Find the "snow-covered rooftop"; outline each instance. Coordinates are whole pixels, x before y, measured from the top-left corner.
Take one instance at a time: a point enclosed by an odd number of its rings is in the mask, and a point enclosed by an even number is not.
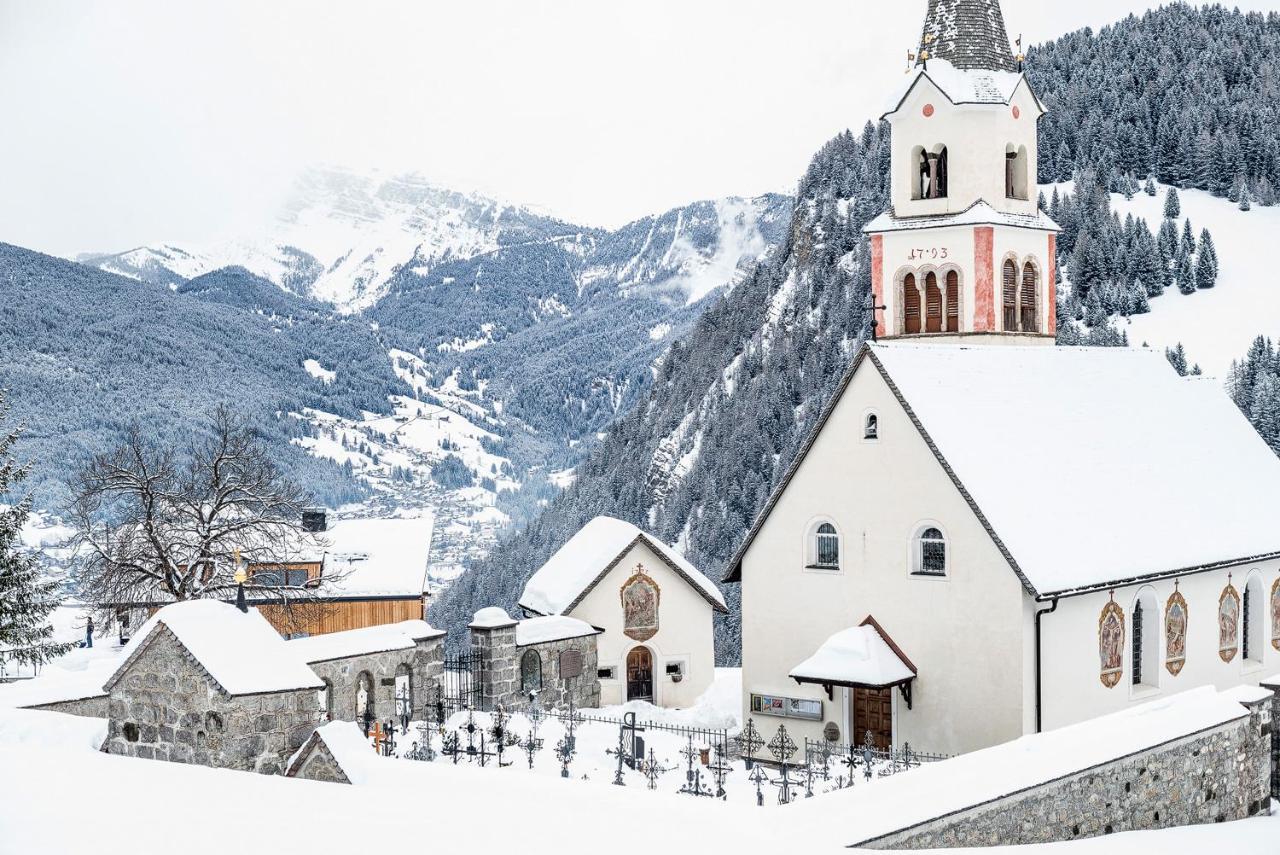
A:
[[[423,620],[410,620],[400,622],[316,635],[286,641],[287,648],[307,664],[373,653],[414,648],[417,640],[443,636],[445,631],[435,629]]]
[[[1000,745],[920,767],[877,783],[875,787],[855,787],[791,806],[802,813],[796,820],[817,828],[846,829],[846,845],[855,845],[1052,781],[1242,718],[1249,713],[1239,702],[1209,686],[1174,695],[1060,729],[1027,736]],[[851,825],[849,817],[859,818]]]
[[[141,628],[122,652],[123,662],[106,683],[108,688],[125,673],[129,666],[159,628],[164,627],[171,631],[215,681],[230,695],[239,695],[322,687],[323,683],[297,655],[263,616],[253,607],[242,613],[235,606],[212,600],[196,600],[171,604],[157,611]]]
[[[54,665],[46,666],[40,676],[7,684],[0,684],[0,707],[32,707],[105,696],[104,684],[117,669],[123,660],[118,657],[91,660],[81,670],[65,670]]]
[[[600,630],[580,619],[559,615],[550,615],[522,620],[517,625],[516,644],[521,646],[575,638],[599,634]]]
[[[886,103],[882,119],[896,112],[913,88],[926,82],[931,83],[953,104],[1006,104],[1011,101],[1018,88],[1025,80],[1024,75],[1019,72],[978,69],[959,69],[946,60],[936,59],[929,61],[927,68],[918,67],[908,74]]]
[[[999,211],[982,199],[960,212],[912,217],[899,217],[889,210],[877,216],[864,227],[864,233],[922,229],[949,226],[967,226],[991,224],[1046,231],[1060,231],[1060,226],[1041,210],[1033,215]]]
[[[433,517],[428,515],[420,518],[406,519],[340,519],[321,535],[330,544],[326,551],[324,574],[327,594],[346,597],[402,595],[420,595],[426,588],[429,556],[433,532]]]
[[[913,678],[916,673],[890,645],[874,625],[869,622],[834,633],[822,644],[815,653],[792,670],[788,676],[801,682],[868,687],[882,687],[893,686]]]
[[[630,523],[601,515],[590,521],[562,546],[527,582],[519,602],[521,607],[542,615],[562,614],[571,610],[618,561],[633,544],[641,540],[690,584],[719,611],[727,611],[723,598],[715,584],[704,576],[678,552]]]
[[[925,344],[879,343],[871,351],[1020,570],[1039,594],[1055,593],[1280,552],[1280,531],[1274,520],[1275,485],[1280,482],[1280,462],[1218,385],[1181,379],[1160,353],[1147,349],[1043,347],[933,346]]]
[[[468,624],[470,628],[487,629],[506,627],[518,623],[509,616],[505,610],[496,606],[482,608],[474,613],[472,621]]]

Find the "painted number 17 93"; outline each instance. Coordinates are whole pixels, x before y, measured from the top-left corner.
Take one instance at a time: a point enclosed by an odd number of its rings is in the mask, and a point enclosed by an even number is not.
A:
[[[910,252],[908,260],[913,261],[936,260],[946,260],[949,256],[948,249],[944,247],[934,247],[930,248],[913,248]]]

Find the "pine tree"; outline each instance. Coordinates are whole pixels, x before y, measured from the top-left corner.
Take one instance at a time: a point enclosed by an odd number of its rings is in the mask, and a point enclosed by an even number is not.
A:
[[[1157,194],[1156,186],[1153,179],[1148,175],[1144,188],[1144,192],[1150,197],[1155,197]]]
[[[1206,229],[1202,230],[1196,262],[1196,272],[1197,286],[1202,289],[1214,288],[1218,274],[1218,260],[1210,232]]]
[[[1245,212],[1250,211],[1252,207],[1251,194],[1247,184],[1243,184],[1241,189],[1238,207],[1240,211]]]
[[[28,497],[0,510],[0,650],[5,650],[5,659],[24,665],[41,665],[64,653],[74,645],[69,643],[57,643],[52,640],[53,629],[48,617],[60,602],[58,582],[42,578],[38,557],[21,548],[20,533],[30,513],[30,501]],[[0,436],[0,496],[8,495],[26,476],[28,470],[19,466],[11,454],[20,431],[12,430]],[[0,395],[0,419],[8,412]]]
[[[1186,354],[1183,344],[1180,341],[1175,348],[1166,348],[1165,353],[1167,359],[1180,376],[1186,376],[1188,372],[1188,366]]]
[[[1267,373],[1259,378],[1253,392],[1253,398],[1247,416],[1261,436],[1274,451],[1280,454],[1280,381],[1275,374]]]
[[[1184,220],[1184,225],[1181,238],[1181,248],[1185,251],[1191,253],[1196,253],[1196,242],[1193,234],[1191,222],[1189,218]]]
[[[1179,197],[1176,188],[1170,187],[1167,192],[1164,207],[1164,216],[1166,220],[1176,220],[1181,214],[1181,209]]]
[[[1187,253],[1179,253],[1175,269],[1175,278],[1180,292],[1184,294],[1193,294],[1196,290],[1195,270],[1191,255]]]

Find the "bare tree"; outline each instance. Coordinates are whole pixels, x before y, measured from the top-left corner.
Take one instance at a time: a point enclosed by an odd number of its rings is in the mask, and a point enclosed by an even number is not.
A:
[[[78,579],[82,596],[103,608],[207,598],[232,599],[236,593],[236,558],[256,570],[244,585],[253,601],[278,604],[293,615],[306,604],[316,604],[322,589],[292,577],[286,570],[302,561],[315,560],[326,544],[313,533],[304,532],[300,522],[306,494],[276,469],[263,442],[246,423],[222,406],[213,415],[210,438],[194,441],[186,449],[149,443],[135,427],[121,446],[92,460],[75,476],[70,514],[79,564]]]

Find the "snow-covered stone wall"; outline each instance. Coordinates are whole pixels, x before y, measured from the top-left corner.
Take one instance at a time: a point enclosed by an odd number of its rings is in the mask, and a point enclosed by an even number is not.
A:
[[[1249,715],[1080,771],[1060,779],[1012,793],[970,808],[853,844],[877,850],[922,849],[1046,843],[1130,831],[1239,820],[1267,812],[1271,765],[1271,696],[1245,701]]]
[[[396,675],[407,670],[410,678],[410,699],[414,719],[422,720],[428,717],[425,710],[437,700],[443,668],[443,636],[418,641],[413,648],[379,652],[309,663],[312,670],[329,684],[328,713],[332,720],[357,721],[357,698],[360,676],[367,672],[373,685],[372,712],[378,721],[397,716],[396,697]]]
[[[597,636],[591,635],[520,646],[516,648],[517,673],[522,677],[524,657],[529,653],[535,654],[539,660],[541,683],[538,699],[544,709],[567,708],[571,697],[576,708],[597,708],[600,704],[600,683],[598,676]],[[579,675],[566,678],[562,673],[562,666],[575,655],[581,666]],[[522,701],[526,689],[520,679],[516,685],[517,695],[512,701]]]

